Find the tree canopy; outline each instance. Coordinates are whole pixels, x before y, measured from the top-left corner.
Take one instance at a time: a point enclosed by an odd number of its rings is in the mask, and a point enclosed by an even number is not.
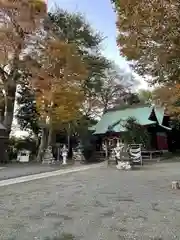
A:
[[[141,75],[150,75],[152,78],[152,84],[159,83],[180,82],[180,32],[179,34],[180,20],[179,16],[180,8],[180,3],[176,0],[170,1],[166,0],[162,1],[156,0],[149,1],[137,0],[112,0],[117,14],[117,26],[119,33],[117,41],[119,46],[120,52],[129,60],[136,71]]]
[[[118,67],[112,63],[111,63],[110,67],[104,71],[104,75],[100,80],[100,85],[98,90],[97,91],[96,95],[95,102],[98,108],[103,110],[103,112],[106,112],[106,110],[120,104],[122,99],[127,95],[133,82],[128,81],[128,79],[126,79],[124,74],[119,67]]]
[[[54,40],[46,41],[40,61],[41,61],[41,66],[38,70],[38,74],[33,77],[34,82],[34,86],[36,93],[36,102],[38,111],[40,114],[40,118],[42,122],[46,122],[47,116],[52,124],[69,121],[77,117],[77,115],[84,97],[83,92],[83,83],[86,76],[86,69],[85,65],[74,44],[62,42],[58,39]]]
[[[36,104],[35,93],[31,87],[29,86],[28,82],[24,82],[24,84],[22,84],[22,82],[17,91],[17,101],[18,107],[17,111],[16,116],[15,116],[19,125],[21,130],[25,130],[29,132],[29,131],[33,133],[34,135],[38,136],[40,130],[39,121],[39,114],[37,110]]]
[[[180,84],[178,84],[174,85],[162,86],[155,89],[153,93],[153,98],[155,102],[159,104],[164,105],[166,109],[166,113],[171,116],[172,119],[180,120]]]
[[[147,129],[143,126],[140,125],[136,118],[129,117],[124,123],[122,123],[123,126],[126,130],[123,134],[122,136],[125,142],[129,144],[131,143],[135,144],[142,144],[144,148],[145,147],[148,148],[150,143],[150,136]]]
[[[86,66],[86,76],[83,80],[83,85],[84,103],[90,100],[99,87],[101,83],[101,79],[104,74],[105,69],[109,66],[109,62],[106,58],[101,55],[100,50],[100,44],[102,40],[101,35],[91,28],[90,24],[78,13],[70,13],[61,9],[57,8],[54,12],[48,14],[48,16],[44,22],[44,27],[49,36],[54,37],[63,44],[64,42],[64,46],[70,46],[76,48],[76,57],[78,53],[78,55],[85,64]],[[31,126],[31,123],[27,125],[27,120],[30,120],[32,116],[30,112],[24,111],[27,103],[25,105],[21,104],[18,117],[23,128],[25,123],[26,126]],[[35,73],[40,73],[36,65],[37,55],[37,51],[34,53],[34,50],[31,59],[25,59],[30,62],[29,65],[33,65]],[[26,87],[26,91],[21,91],[21,103],[23,102],[23,98],[25,99],[32,94],[31,88],[29,93],[27,92],[28,88],[28,84]],[[62,107],[67,104],[61,100]],[[85,115],[85,112],[83,106],[81,106],[81,109]],[[60,96],[65,95],[65,92],[61,93],[59,92]],[[32,110],[35,104],[31,101]],[[80,100],[80,94],[82,97],[82,92],[78,95]],[[34,119],[38,116],[34,115]],[[61,114],[61,118],[63,118],[62,113]],[[69,96],[66,97],[70,100]],[[43,84],[41,80],[40,84]],[[28,109],[30,106],[28,104]],[[23,117],[25,121],[23,122]],[[44,46],[44,43],[41,44]],[[75,110],[75,108],[72,109]]]
[[[5,109],[4,114],[4,124],[10,134],[13,117],[16,88],[18,83],[21,78],[21,71],[23,59],[31,45],[35,42],[34,36],[36,35],[38,29],[40,29],[41,24],[42,20],[46,14],[46,5],[43,1],[35,0],[28,1],[24,0],[20,0],[14,1],[6,0],[8,1],[1,0],[0,3],[0,66],[1,88],[3,92]],[[36,45],[34,43],[34,48]]]
[[[70,13],[59,8],[58,8],[53,12],[49,14],[49,19],[45,22],[45,26],[50,23],[52,31],[57,35],[59,39],[63,40],[68,43],[72,43],[76,45],[78,49],[79,53],[83,58],[87,65],[88,74],[87,78],[84,85],[88,88],[96,87],[98,85],[98,81],[104,72],[105,69],[109,66],[109,62],[100,52],[101,48],[101,44],[103,39],[103,36],[92,28],[90,24],[86,20],[80,13]]]
[[[152,91],[143,89],[142,89],[138,91],[138,94],[140,102],[145,103],[151,103],[153,98],[153,94]]]

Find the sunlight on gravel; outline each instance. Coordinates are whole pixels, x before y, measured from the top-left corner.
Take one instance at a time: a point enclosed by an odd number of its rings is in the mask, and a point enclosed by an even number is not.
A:
[[[21,184],[10,186],[0,188],[0,239],[3,240],[106,240],[117,240],[121,239],[130,240],[167,240],[180,239],[180,191],[171,189],[171,181],[176,180],[180,180],[180,163],[162,163],[146,167],[138,171],[131,171],[127,172],[105,167],[90,170],[82,172],[68,174],[63,176],[53,177]]]

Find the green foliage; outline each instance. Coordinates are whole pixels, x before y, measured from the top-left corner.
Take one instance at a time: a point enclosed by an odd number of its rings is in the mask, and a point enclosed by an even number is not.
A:
[[[71,121],[70,128],[71,126],[70,132],[69,132],[72,137],[76,139],[76,143],[80,141],[81,142],[83,154],[87,162],[92,161],[92,157],[96,149],[96,144],[95,142],[96,138],[88,128],[93,125],[97,124],[97,121],[86,116],[82,115],[82,117],[76,121],[72,122]],[[96,159],[93,159],[93,161],[96,161]]]
[[[140,100],[138,94],[131,92],[129,93],[126,95],[125,94],[124,100],[128,105],[139,104],[140,102]]]
[[[79,13],[70,13],[59,8],[55,8],[57,9],[55,11],[48,14],[49,18],[45,23],[45,26],[49,27],[49,21],[53,24],[53,28],[52,29],[59,37],[60,38],[66,40],[70,43],[76,43],[79,47],[83,47],[82,51],[87,51],[87,49],[96,48],[101,43],[102,39],[102,38],[99,34],[94,32],[89,23],[87,23],[84,17]]]
[[[86,130],[83,134],[81,132],[80,138],[82,145],[83,150],[83,154],[85,158],[86,161],[89,162],[94,162],[98,160],[94,158],[91,157],[93,157],[95,152],[96,152],[96,138],[90,131]]]
[[[175,129],[179,131],[180,129],[180,123],[179,119],[172,119],[170,122],[170,127]]]
[[[105,57],[100,55],[101,54],[89,54],[89,53],[85,56],[84,57],[88,67],[88,70],[89,74],[87,79],[86,79],[84,88],[86,91],[88,93],[93,90],[93,92],[99,92],[102,86],[102,83],[101,78],[102,80],[104,76],[105,78],[105,73],[104,73],[106,69],[110,68],[110,61],[108,61]]]
[[[18,91],[17,103],[19,106],[16,116],[17,119],[21,129],[24,130],[29,130],[33,132],[37,136],[40,131],[40,129],[38,123],[39,115],[37,111],[36,106],[35,95],[31,88],[26,84],[21,84],[21,85]]]
[[[83,116],[79,119],[73,122],[72,121],[71,127],[72,125],[72,133],[80,138],[86,138],[87,134],[89,134],[89,132],[88,128],[93,125],[97,124],[97,121],[87,116],[81,115]]]
[[[45,22],[45,26],[49,24],[49,20],[52,26],[52,31],[61,39],[66,41],[66,42],[75,44],[78,47],[79,53],[83,58],[86,63],[88,72],[89,73],[85,82],[84,89],[87,92],[98,89],[100,85],[100,79],[104,74],[104,70],[110,66],[110,62],[103,56],[101,55],[100,50],[100,45],[104,38],[100,34],[93,30],[90,24],[86,20],[80,13],[70,13],[61,9],[57,8],[55,12],[49,13],[49,19]]]
[[[89,135],[88,138],[87,137],[83,143],[82,148],[83,155],[85,159],[85,161],[89,163],[92,162],[97,162],[97,159],[95,159],[94,154],[96,151],[95,145],[96,146],[95,142],[93,142],[93,136],[91,135]]]
[[[139,98],[142,104],[143,103],[151,103],[153,96],[151,95],[153,95],[152,91],[148,90],[145,90],[143,89],[139,91],[138,94]]]
[[[123,132],[123,140],[128,144],[142,144],[147,148],[149,147],[150,143],[150,137],[148,132],[146,128],[145,127],[140,125],[135,118],[129,118],[126,122],[122,124],[124,128],[128,129],[127,130],[124,134]]]

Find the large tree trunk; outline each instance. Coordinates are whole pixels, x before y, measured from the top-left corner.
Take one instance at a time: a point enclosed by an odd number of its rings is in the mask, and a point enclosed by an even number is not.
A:
[[[37,162],[41,162],[43,157],[45,148],[46,148],[47,138],[47,132],[46,128],[42,128],[42,134],[40,143],[38,151],[37,158],[36,157]]]
[[[15,98],[16,92],[16,86],[8,86],[6,90],[5,91],[5,111],[4,122],[3,122],[5,127],[6,127],[8,132],[8,136],[10,135],[12,124],[14,113]]]
[[[39,146],[39,142],[40,138],[39,140],[39,135],[34,133],[34,136],[36,144],[36,148],[40,147]]]
[[[52,127],[49,127],[48,138],[47,143],[47,147],[48,147],[52,145],[52,138],[53,132]]]

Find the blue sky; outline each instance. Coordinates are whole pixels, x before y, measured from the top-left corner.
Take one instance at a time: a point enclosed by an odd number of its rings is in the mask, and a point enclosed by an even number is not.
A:
[[[111,5],[110,0],[49,0],[48,4],[50,8],[56,3],[60,8],[66,9],[73,12],[78,11],[84,14],[86,18],[91,24],[93,28],[99,31],[104,35],[102,36],[108,37],[104,40],[103,47],[103,51],[106,56],[111,59],[115,60],[119,65],[128,69],[128,66],[124,59],[120,56],[119,51],[116,45],[116,27],[115,23],[116,21],[116,17]]]
[[[126,71],[129,72],[130,70],[128,64],[123,57],[120,56],[119,50],[116,44],[116,26],[115,24],[116,20],[116,16],[112,7],[110,0],[48,0],[48,6],[50,10],[55,4],[62,8],[72,12],[81,12],[91,24],[93,28],[101,32],[106,39],[104,41],[102,46],[104,55],[110,59],[114,60],[118,65]],[[142,86],[140,87],[146,87],[146,84],[141,80],[142,82]]]

